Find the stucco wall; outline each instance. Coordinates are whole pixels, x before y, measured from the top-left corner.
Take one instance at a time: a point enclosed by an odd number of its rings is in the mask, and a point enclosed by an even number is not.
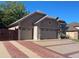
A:
[[[78,32],[77,31],[73,31],[71,32],[66,32],[66,35],[71,39],[78,39]]]

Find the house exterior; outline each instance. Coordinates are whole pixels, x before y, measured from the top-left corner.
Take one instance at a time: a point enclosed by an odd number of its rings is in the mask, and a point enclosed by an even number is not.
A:
[[[79,39],[79,23],[71,23],[67,25],[68,27],[67,32],[66,30],[66,34],[69,38],[70,39]]]
[[[19,40],[30,39],[36,40],[45,39],[57,39],[58,37],[58,23],[57,18],[53,17],[50,17],[44,13],[39,11],[37,11],[28,15],[13,23],[9,25],[10,28],[8,29],[10,29],[14,28],[15,29],[13,30],[18,29],[18,38]]]

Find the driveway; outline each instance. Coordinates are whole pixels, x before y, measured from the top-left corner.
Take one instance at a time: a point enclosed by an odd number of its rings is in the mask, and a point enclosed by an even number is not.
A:
[[[35,42],[33,42],[39,45],[49,49],[58,53],[59,54],[63,55],[67,57],[72,57],[70,58],[74,57],[78,58],[79,56],[79,42],[76,42],[68,39],[65,39],[61,40],[46,40]]]
[[[1,41],[0,44],[0,58],[62,58],[66,56],[62,55],[61,55],[55,52],[56,51],[51,51],[50,49],[44,48],[44,47],[39,45],[35,43],[33,42],[35,41],[30,41],[22,40],[20,41]]]
[[[53,39],[51,40],[47,40],[33,41],[22,40],[18,41],[0,41],[0,57],[5,58],[68,58],[75,57],[79,57],[79,43],[77,43],[71,40],[65,40],[67,39],[63,40],[59,40],[55,39],[56,40]]]

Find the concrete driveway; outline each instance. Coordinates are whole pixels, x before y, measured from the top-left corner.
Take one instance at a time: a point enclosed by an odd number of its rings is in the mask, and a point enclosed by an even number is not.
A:
[[[16,41],[0,41],[0,58],[62,58],[66,57],[66,56],[59,54],[54,51],[52,51],[49,49],[39,45],[33,42],[36,42],[34,41],[20,40]]]
[[[70,58],[74,57],[78,58],[79,56],[79,43],[75,42],[71,40],[65,40],[67,39],[63,40],[54,39],[50,40],[46,40],[32,41],[34,40],[30,41],[26,40],[22,40],[18,41],[20,40],[16,41],[0,41],[0,58]]]
[[[36,42],[33,42],[39,45],[49,49],[58,53],[59,54],[63,55],[67,57],[72,57],[76,58],[74,57],[78,58],[79,56],[79,42],[77,42],[67,39],[60,40],[54,39],[56,40],[51,39],[53,40],[44,40]]]

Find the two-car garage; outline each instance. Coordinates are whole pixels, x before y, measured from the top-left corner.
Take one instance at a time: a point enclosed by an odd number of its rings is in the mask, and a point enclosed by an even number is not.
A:
[[[40,34],[40,39],[56,39],[57,37],[57,31],[50,29],[41,29]]]

